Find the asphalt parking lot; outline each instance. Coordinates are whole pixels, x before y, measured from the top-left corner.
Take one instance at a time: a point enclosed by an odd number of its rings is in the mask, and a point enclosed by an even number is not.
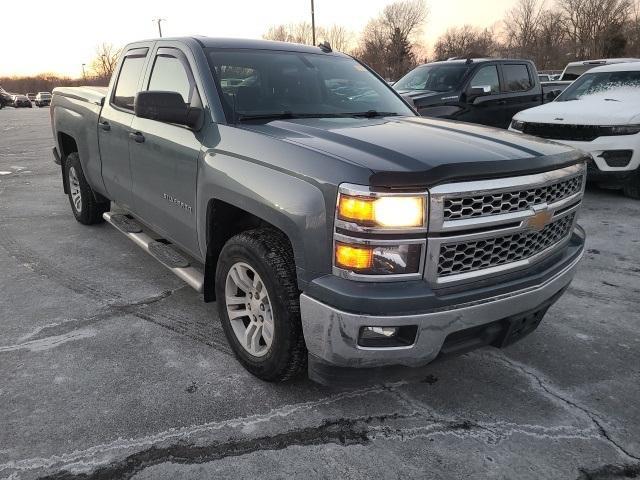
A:
[[[281,385],[266,384],[252,377],[234,360],[218,322],[215,305],[202,303],[200,296],[108,225],[85,227],[75,221],[61,187],[59,168],[52,161],[48,109],[0,110],[0,479],[52,478],[286,478],[485,478],[568,479],[640,478],[640,203],[613,191],[589,189],[580,219],[588,234],[587,253],[572,287],[550,311],[537,332],[505,350],[485,349],[433,365],[422,383],[397,383],[349,389],[324,388],[304,379]]]

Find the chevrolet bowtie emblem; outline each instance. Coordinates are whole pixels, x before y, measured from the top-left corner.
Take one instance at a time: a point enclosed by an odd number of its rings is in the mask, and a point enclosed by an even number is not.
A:
[[[538,231],[538,232],[544,229],[548,225],[551,220],[553,216],[553,212],[549,210],[545,209],[535,211],[534,215],[526,219],[525,224],[526,227],[531,230]]]

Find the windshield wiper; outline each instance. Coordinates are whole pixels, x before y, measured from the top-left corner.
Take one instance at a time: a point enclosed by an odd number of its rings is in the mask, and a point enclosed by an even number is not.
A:
[[[344,114],[345,116],[360,117],[370,118],[379,117],[394,116],[398,116],[399,114],[395,112],[380,112],[376,110],[371,110],[364,112],[357,112],[348,114]]]
[[[381,112],[374,110],[370,110],[365,112],[341,113],[296,113],[289,111],[277,112],[261,114],[238,114],[236,118],[238,122],[256,120],[281,120],[294,119],[317,118],[338,118],[361,117],[370,118],[392,116],[398,116],[399,114],[395,112]]]
[[[278,112],[262,114],[240,114],[236,117],[238,121],[256,120],[267,120],[290,119],[319,118],[339,118],[350,117],[359,114],[343,113],[296,113],[288,111]]]
[[[237,121],[253,120],[257,120],[288,119],[298,118],[296,117],[298,116],[289,111],[282,112],[278,112],[262,114],[237,114]]]

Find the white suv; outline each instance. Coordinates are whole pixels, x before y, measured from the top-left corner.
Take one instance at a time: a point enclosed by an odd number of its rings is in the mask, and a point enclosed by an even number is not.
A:
[[[565,90],[552,102],[517,113],[513,118],[509,130],[515,131],[561,142],[590,153],[594,159],[589,166],[588,180],[608,186],[622,187],[628,196],[640,199],[640,62],[614,64],[593,68],[581,76]]]
[[[37,107],[49,106],[51,102],[51,97],[52,99],[51,93],[47,92],[38,92],[35,99],[35,103]]]

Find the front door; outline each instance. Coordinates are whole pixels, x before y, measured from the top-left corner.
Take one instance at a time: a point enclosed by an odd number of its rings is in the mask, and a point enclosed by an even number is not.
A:
[[[134,99],[142,79],[142,74],[149,48],[133,48],[124,54],[110,98],[106,98],[98,123],[98,136],[103,179],[106,191],[110,199],[128,209],[132,209],[132,183],[129,160],[129,141],[130,127],[134,117],[133,108]]]
[[[201,143],[196,132],[187,127],[143,118],[135,117],[131,125],[130,152],[135,212],[154,229],[192,254],[199,252],[196,227],[196,190],[198,165]],[[202,106],[189,62],[183,52],[176,48],[161,47],[157,50],[145,90],[179,92],[187,104]]]
[[[503,111],[505,101],[503,96],[500,91],[500,86],[498,68],[496,64],[488,64],[480,67],[473,75],[467,86],[467,93],[471,88],[478,87],[490,87],[491,91],[488,95],[478,97],[468,102],[463,112],[455,119],[457,120],[497,127],[502,125],[504,116]]]

